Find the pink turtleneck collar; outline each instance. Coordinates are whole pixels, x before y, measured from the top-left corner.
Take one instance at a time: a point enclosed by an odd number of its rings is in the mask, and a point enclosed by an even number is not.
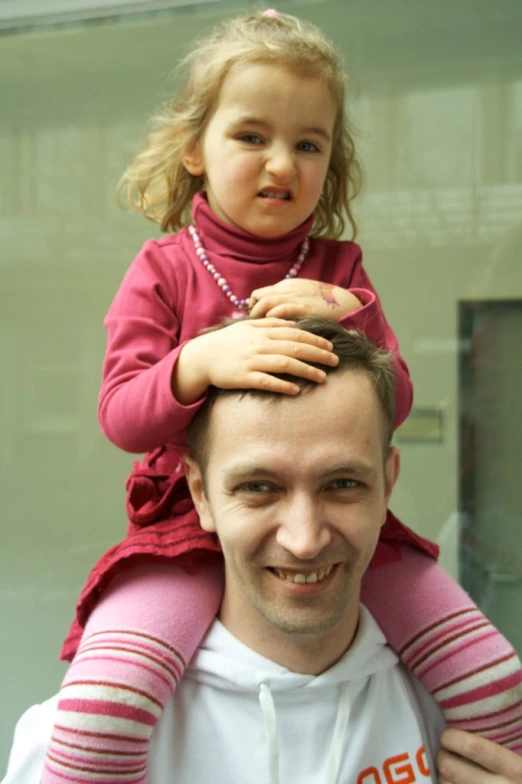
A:
[[[194,197],[192,205],[193,217],[203,244],[206,250],[220,255],[224,255],[229,259],[234,258],[244,262],[261,263],[283,261],[291,264],[296,260],[301,244],[308,235],[312,227],[314,219],[313,215],[293,231],[279,237],[271,238],[258,237],[220,219],[212,211],[203,193],[197,193]]]

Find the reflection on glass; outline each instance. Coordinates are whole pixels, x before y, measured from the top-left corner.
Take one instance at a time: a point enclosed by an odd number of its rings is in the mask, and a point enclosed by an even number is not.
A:
[[[522,440],[522,381],[520,349],[522,338],[522,300],[462,303],[461,308],[461,334],[463,351],[460,364],[461,408],[461,461],[460,488],[462,519],[461,544],[462,583],[485,612],[509,639],[518,651],[522,652],[522,628],[520,623],[522,603],[522,487],[520,480],[520,452]]]

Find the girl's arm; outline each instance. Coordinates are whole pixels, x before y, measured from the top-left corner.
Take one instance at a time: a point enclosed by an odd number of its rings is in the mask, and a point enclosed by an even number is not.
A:
[[[274,374],[285,373],[319,383],[326,379],[325,372],[307,363],[314,362],[335,366],[339,360],[333,352],[331,342],[305,331],[295,328],[290,321],[274,318],[264,318],[256,320],[239,321],[198,336],[183,347],[172,378],[172,386],[175,397],[186,405],[192,403],[212,385],[224,389],[256,389],[283,394],[294,395],[299,393],[299,386]]]
[[[103,431],[111,441],[124,450],[132,452],[149,451],[169,442],[182,444],[186,428],[194,414],[202,404],[209,384],[225,388],[262,388],[285,394],[298,394],[298,386],[276,378],[271,374],[285,372],[321,383],[326,374],[306,363],[337,364],[330,342],[293,327],[288,322],[277,319],[235,323],[220,330],[202,335],[178,345],[180,328],[176,308],[176,288],[172,264],[162,257],[156,244],[150,241],[132,265],[124,279],[105,320],[108,338],[99,403],[99,418]],[[209,327],[200,323],[196,328]]]
[[[380,347],[393,353],[396,358],[396,412],[395,427],[399,426],[406,418],[411,408],[413,396],[413,390],[408,368],[399,351],[397,338],[386,321],[379,298],[362,266],[362,255],[359,248],[358,253],[352,262],[349,280],[340,285],[302,278],[286,279],[276,284],[252,291],[250,316],[257,317],[295,318],[310,315],[321,316],[337,321],[347,328],[357,329],[365,333],[370,340]]]
[[[397,338],[386,320],[378,294],[373,287],[360,259],[355,267],[347,289],[362,302],[362,307],[350,313],[340,320],[343,325],[361,330],[377,345],[393,353],[396,358],[396,413],[394,427],[398,428],[407,417],[411,409],[413,398],[413,388],[407,364],[400,353]]]
[[[171,377],[182,347],[178,345],[179,323],[176,311],[177,292],[172,263],[165,258],[154,241],[149,241],[144,247],[127,272],[106,316],[107,343],[98,408],[99,421],[104,434],[117,446],[126,451],[139,453],[148,451],[168,442],[178,440],[203,400],[186,407],[174,398],[171,387]]]

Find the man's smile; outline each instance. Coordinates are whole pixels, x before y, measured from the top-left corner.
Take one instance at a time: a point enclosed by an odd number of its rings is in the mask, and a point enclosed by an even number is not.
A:
[[[297,584],[310,584],[323,581],[332,571],[335,565],[331,565],[331,566],[311,572],[295,571],[282,570],[274,567],[272,570],[280,579]]]

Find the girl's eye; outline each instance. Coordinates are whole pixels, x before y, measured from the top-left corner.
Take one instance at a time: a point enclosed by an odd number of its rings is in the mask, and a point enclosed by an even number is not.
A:
[[[245,133],[238,136],[239,140],[248,144],[258,145],[262,144],[262,139],[259,135],[252,133]]]
[[[310,152],[312,153],[320,151],[318,146],[314,143],[309,141],[302,141],[297,144],[298,149],[304,152]]]

